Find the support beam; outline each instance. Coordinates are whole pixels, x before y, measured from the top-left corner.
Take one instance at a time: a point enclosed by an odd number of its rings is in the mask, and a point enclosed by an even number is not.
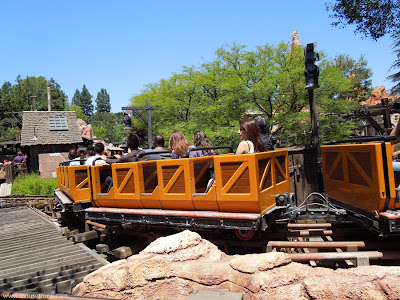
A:
[[[147,123],[148,127],[148,148],[151,149],[153,141],[152,125],[151,114],[151,110],[155,110],[155,106],[151,106],[150,104],[150,100],[146,100],[146,106],[128,107],[122,107],[122,110],[130,110],[136,115],[142,119],[143,121]],[[147,112],[147,116],[146,118],[143,114],[139,112],[141,110],[146,110]]]

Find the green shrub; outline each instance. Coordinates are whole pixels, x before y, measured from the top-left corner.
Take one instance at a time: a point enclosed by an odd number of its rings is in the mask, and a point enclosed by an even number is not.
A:
[[[29,173],[31,174],[16,177],[13,182],[12,187],[11,194],[38,195],[48,195],[53,194],[55,189],[57,189],[57,178],[48,178],[44,179],[40,177],[39,173]]]

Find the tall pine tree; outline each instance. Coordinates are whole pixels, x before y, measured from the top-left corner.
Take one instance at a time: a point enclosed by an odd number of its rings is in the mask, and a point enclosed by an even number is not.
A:
[[[72,104],[74,104],[80,107],[81,107],[80,102],[80,92],[77,88],[76,90],[73,97],[72,98]]]
[[[92,102],[92,95],[91,95],[86,87],[85,83],[80,94],[80,105],[76,104],[79,106],[83,109],[83,111],[86,116],[90,116],[93,114],[94,108]]]
[[[96,104],[96,112],[99,113],[110,112],[111,110],[110,97],[106,90],[102,88],[100,92],[97,93]]]

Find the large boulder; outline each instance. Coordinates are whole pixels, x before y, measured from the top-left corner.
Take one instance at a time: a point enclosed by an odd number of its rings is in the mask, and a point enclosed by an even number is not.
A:
[[[287,254],[279,252],[230,256],[223,253],[214,245],[203,239],[196,233],[187,230],[168,237],[159,238],[138,254],[105,266],[86,276],[81,284],[77,285],[73,291],[73,295],[78,296],[123,299],[186,299],[195,290],[242,292],[245,300],[258,299],[398,299],[400,289],[397,283],[400,279],[400,267],[382,267],[376,266],[360,267],[347,270],[343,269],[335,270],[323,268],[313,268],[309,266],[292,262]]]
[[[371,106],[379,104],[381,104],[381,99],[388,98],[388,102],[392,102],[398,99],[399,98],[393,95],[387,94],[385,86],[380,86],[371,91],[371,95],[369,99],[364,102],[360,102],[359,104],[362,105],[366,105]]]

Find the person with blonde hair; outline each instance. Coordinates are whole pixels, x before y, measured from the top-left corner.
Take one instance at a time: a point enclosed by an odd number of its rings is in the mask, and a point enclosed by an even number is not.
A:
[[[186,157],[186,153],[189,148],[194,146],[190,145],[187,140],[183,133],[179,130],[174,130],[176,131],[173,131],[169,139],[169,151],[171,154],[171,158],[173,159],[182,158]],[[189,153],[189,157],[201,157],[202,155],[201,151],[192,151]]]

